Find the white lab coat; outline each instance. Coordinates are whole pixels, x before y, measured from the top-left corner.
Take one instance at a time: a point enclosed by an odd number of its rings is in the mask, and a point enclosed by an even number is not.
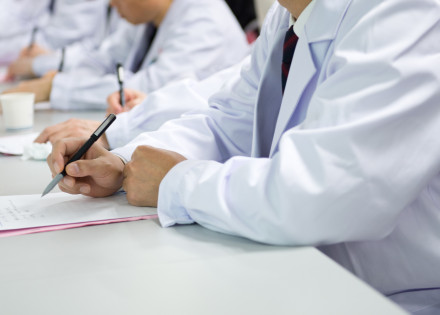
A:
[[[160,221],[165,226],[195,222],[214,230],[245,237],[264,243],[284,245],[321,245],[324,252],[381,292],[389,294],[420,288],[440,287],[440,214],[440,148],[438,136],[440,132],[440,3],[435,0],[419,0],[415,6],[412,0],[321,0],[316,3],[297,45],[283,99],[281,95],[280,69],[283,39],[289,23],[289,13],[277,4],[270,11],[252,55],[252,62],[244,68],[241,77],[230,81],[224,89],[210,99],[211,109],[163,124],[159,131],[142,134],[128,145],[114,151],[128,160],[137,145],[147,144],[177,151],[190,159],[175,166],[166,176],[160,185],[158,207]],[[438,312],[438,295],[430,301],[415,301],[413,306],[419,302]]]
[[[111,149],[123,146],[143,132],[157,130],[161,125],[169,120],[180,117],[183,113],[193,110],[208,108],[208,98],[219,90],[226,81],[238,74],[242,65],[251,57],[247,57],[241,62],[233,66],[218,72],[203,80],[199,81],[192,79],[186,79],[173,82],[168,85],[149,94],[143,102],[131,110],[117,115],[117,119],[106,132],[106,137]]]
[[[90,36],[86,36],[83,40],[76,41],[63,47],[65,51],[63,61],[63,71],[67,72],[74,68],[85,58],[100,46],[104,39],[116,31],[116,29],[121,19],[116,9],[112,9],[108,17],[108,0],[101,0],[99,1],[94,1],[100,6],[94,6],[87,11],[91,17],[94,12],[93,22],[85,25],[90,25],[94,33]],[[51,53],[38,56],[34,59],[32,65],[33,71],[37,76],[42,76],[51,70],[58,70],[62,57],[61,49],[57,49]]]
[[[53,108],[62,109],[81,109],[106,108],[106,97],[118,89],[115,73],[115,65],[118,61],[124,64],[125,72],[125,87],[140,90],[149,93],[161,87],[174,80],[186,78],[204,79],[211,74],[230,66],[240,61],[248,54],[249,48],[244,35],[238,23],[225,3],[220,0],[174,0],[159,28],[140,70],[135,74],[128,71],[133,63],[139,47],[142,43],[145,25],[141,25],[136,32],[122,32],[106,42],[95,56],[86,60],[80,65],[81,69],[73,72],[57,75],[54,80],[51,95],[51,103]]]
[[[100,21],[96,17],[103,5],[108,0],[56,0],[53,15],[49,11],[49,0],[39,1],[17,0],[4,0],[8,2],[4,6],[2,5],[0,16],[0,25],[2,28],[0,35],[1,50],[0,51],[0,60],[4,63],[8,63],[16,59],[21,49],[30,44],[32,29],[38,25],[38,31],[36,35],[35,42],[42,46],[52,50],[58,49],[78,41],[87,41],[92,39],[95,35]]]
[[[75,42],[89,39],[94,37],[100,24],[100,19],[96,17],[100,14],[103,4],[107,3],[107,0],[56,0],[53,13],[50,17],[48,23],[42,26],[37,33],[36,42],[42,46],[52,50],[59,49]]]
[[[48,8],[50,0],[44,0],[38,1],[32,0],[2,0],[0,10],[0,64],[8,64],[17,58],[22,47],[29,45],[32,30],[34,27],[43,23],[48,20],[49,14]]]

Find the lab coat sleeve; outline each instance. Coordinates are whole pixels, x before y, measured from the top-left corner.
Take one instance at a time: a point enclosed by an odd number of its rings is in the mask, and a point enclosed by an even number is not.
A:
[[[0,65],[4,66],[9,64],[18,58],[20,52],[23,47],[29,44],[30,36],[26,33],[22,33],[15,36],[11,38],[0,38]]]
[[[268,39],[260,37],[254,47],[261,47],[263,52],[245,60],[241,70],[225,83],[221,90],[209,99],[209,108],[202,110],[196,110],[183,114],[180,118],[166,122],[156,132],[146,132],[141,134],[125,146],[114,150],[114,152],[129,161],[133,152],[140,145],[149,145],[178,152],[189,159],[210,159],[218,161],[224,161],[234,155],[249,155],[251,150],[253,117],[260,74],[259,69],[264,65],[267,52],[264,47],[267,47],[268,43],[262,43]]]
[[[61,110],[88,110],[105,109],[107,108],[107,104],[106,100],[110,93],[118,90],[119,86],[115,75],[109,74],[98,77],[95,74],[85,70],[81,70],[68,73],[58,73],[54,78],[50,98],[51,108]]]
[[[62,110],[107,109],[106,99],[110,93],[117,91],[119,87],[115,73],[115,66],[117,62],[123,62],[128,54],[138,28],[121,20],[119,23],[120,28],[114,33],[106,39],[98,50],[92,52],[84,51],[85,56],[81,60],[77,62],[77,67],[70,72],[62,73],[58,73],[54,78],[50,98],[52,108]],[[69,56],[71,54],[66,54],[66,63]]]
[[[201,81],[197,81],[189,79],[181,80],[170,84],[148,95],[145,101],[128,112],[125,112],[118,115],[116,120],[106,132],[106,138],[111,148],[116,148],[125,145],[130,141],[143,132],[157,130],[161,125],[167,121],[178,117],[184,113],[192,110],[205,109],[208,107],[208,98],[213,94],[219,90],[226,80],[238,74],[244,61],[234,66],[219,72]]]
[[[32,63],[33,72],[38,76],[42,76],[49,71],[53,70],[58,71],[62,60],[63,58],[63,67],[62,72],[68,72],[75,69],[80,61],[86,58],[90,54],[93,49],[93,44],[89,41],[81,41],[65,47],[64,52],[64,59],[62,55],[61,49],[55,51],[51,53],[42,55],[35,57]]]
[[[37,42],[41,45],[53,50],[61,48],[70,44],[88,37],[93,37],[94,33],[99,26],[100,20],[97,16],[101,14],[103,3],[104,0],[64,0],[55,2],[55,11],[48,24],[45,25],[37,34]]]
[[[32,0],[24,0],[20,1],[12,0],[2,0],[0,12],[0,64],[6,65],[18,58],[21,49],[29,44],[33,27],[37,25],[43,24],[47,21],[49,14],[47,8],[49,1],[47,0],[36,1]]]
[[[249,97],[253,99],[256,86],[244,88],[247,83],[239,79],[240,75],[236,75],[224,85],[226,86],[235,85],[236,81],[241,81],[243,89],[237,89],[238,95],[234,102],[222,104],[224,107],[220,108],[220,104],[212,105],[208,108],[203,110],[196,110],[183,114],[180,118],[169,121],[163,124],[159,130],[152,132],[146,132],[141,134],[125,146],[114,150],[119,155],[130,161],[133,152],[140,145],[149,145],[160,148],[176,151],[188,158],[193,159],[205,159],[224,160],[232,154],[237,155],[249,154],[251,146],[253,107],[249,101]],[[217,134],[217,129],[222,125],[228,125],[229,127],[227,131]],[[224,91],[214,95],[211,99],[215,98]]]
[[[215,94],[208,100],[209,108],[202,110],[196,110],[183,114],[180,118],[166,122],[157,131],[142,133],[125,146],[114,149],[113,152],[129,161],[135,149],[141,145],[148,145],[178,152],[189,159],[209,159],[223,162],[233,155],[249,155],[251,150],[253,118],[257,92],[262,69],[268,55],[267,47],[271,45],[270,41],[275,37],[274,26],[263,28],[261,35],[255,43],[253,49],[259,52],[244,60],[240,72],[234,75],[226,82],[219,92]],[[274,9],[270,9],[268,15],[273,14]]]
[[[93,36],[88,36],[78,41],[76,41],[64,47],[65,51],[63,61],[63,72],[67,72],[79,66],[82,61],[93,57],[93,51],[97,51],[107,35],[113,33],[113,28],[118,22],[119,16],[115,14],[110,15],[110,20],[107,19],[108,2],[100,0],[101,6],[100,10],[96,9],[95,12],[96,27],[94,30]],[[51,70],[58,70],[61,62],[61,49],[57,49],[51,53],[38,56],[33,60],[32,65],[33,71],[37,76],[42,76]]]
[[[241,61],[248,54],[250,49],[243,32],[232,13],[223,1],[211,1],[207,2],[193,1],[185,2],[175,3],[181,13],[177,16],[167,16],[166,19],[173,18],[179,21],[168,24],[169,21],[163,23],[164,30],[159,29],[156,38],[163,38],[163,42],[156,57],[147,60],[148,64],[126,81],[127,87],[147,92],[154,91],[172,81],[184,78],[203,79],[214,73]],[[161,32],[166,32],[166,38],[162,36]]]
[[[45,74],[49,71],[53,70],[57,71],[61,62],[61,50],[59,50],[46,54],[40,55],[34,58],[32,62],[32,69],[35,75],[39,76],[43,76]]]
[[[37,2],[33,0],[23,0],[19,1],[15,0],[2,0],[0,14],[0,39],[10,39],[21,34],[26,34],[30,39],[30,34],[34,26],[46,21],[49,13],[47,8],[49,4],[49,0],[42,0]]]
[[[100,45],[98,49],[93,51],[87,50],[85,55],[77,64],[77,68],[86,69],[96,74],[97,76],[108,73],[114,73],[116,63],[124,63],[130,52],[132,46],[136,44],[135,39],[138,32],[142,31],[143,27],[142,25],[133,25],[120,18],[115,22],[115,30],[110,33]]]
[[[272,244],[295,245],[314,245],[385,238],[393,229],[400,214],[418,195],[430,179],[440,172],[440,149],[438,137],[440,133],[440,108],[439,69],[432,66],[440,64],[438,35],[440,31],[438,6],[425,1],[421,6],[404,5],[393,11],[387,6],[378,6],[375,13],[366,16],[335,40],[334,54],[330,58],[326,79],[319,85],[310,101],[308,115],[301,124],[285,132],[280,141],[277,151],[272,158],[233,157],[223,164],[215,161],[185,161],[172,168],[160,185],[158,211],[161,223],[165,226],[181,223],[196,222],[210,229]],[[406,41],[385,31],[408,23],[402,17],[408,16],[406,10],[411,10],[411,15],[418,23],[405,30]]]

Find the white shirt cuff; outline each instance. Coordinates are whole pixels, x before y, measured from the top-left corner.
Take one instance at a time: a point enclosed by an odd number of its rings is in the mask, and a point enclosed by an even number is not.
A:
[[[66,110],[70,109],[69,106],[69,101],[70,93],[68,93],[68,89],[71,77],[67,74],[61,73],[57,73],[54,78],[52,83],[52,87],[50,97],[51,108],[62,110]]]
[[[124,112],[117,115],[117,119],[113,124],[111,128],[107,129],[106,134],[107,141],[111,150],[126,145],[130,140],[128,127],[130,126],[130,122],[128,118],[128,112]]]
[[[184,191],[183,183],[184,185],[184,178],[188,171],[193,168],[195,165],[201,161],[192,160],[188,160],[180,163],[173,167],[167,174],[162,181],[159,188],[158,207],[157,206],[159,220],[163,227],[168,227],[177,224],[191,224],[195,222],[188,213],[183,204],[182,192]]]

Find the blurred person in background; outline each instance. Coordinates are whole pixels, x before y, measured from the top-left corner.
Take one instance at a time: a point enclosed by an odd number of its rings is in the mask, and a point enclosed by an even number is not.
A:
[[[26,57],[34,57],[42,51],[50,51],[60,49],[77,41],[89,41],[96,36],[96,30],[99,24],[98,14],[107,0],[43,0],[39,1],[27,0],[2,0],[0,15],[0,62],[4,65],[12,64],[9,71],[10,76],[25,76],[32,75],[32,63]]]
[[[76,67],[79,62],[90,54],[99,47],[104,40],[106,38],[116,31],[121,19],[116,11],[110,5],[109,0],[95,0],[101,5],[95,7],[94,14],[93,32],[92,36],[88,36],[83,39],[54,50],[45,47],[36,42],[31,49],[25,47],[22,51],[19,58],[13,62],[9,68],[9,77],[18,76],[23,77],[42,76],[50,71],[68,71]]]
[[[127,19],[130,23],[138,25],[138,29],[134,34],[131,30],[127,32],[122,28],[103,43],[98,51],[82,61],[74,71],[50,75],[23,83],[5,92],[29,91],[36,93],[36,101],[50,100],[52,108],[63,109],[103,109],[107,107],[105,100],[109,94],[119,89],[115,74],[115,67],[117,63],[123,64],[126,70],[125,87],[144,92],[149,93],[175,80],[186,78],[203,79],[216,72],[240,61],[249,53],[249,47],[246,38],[236,19],[223,0],[211,0],[207,1],[185,0],[164,1],[152,0],[115,0],[111,3],[116,7],[123,18]]]

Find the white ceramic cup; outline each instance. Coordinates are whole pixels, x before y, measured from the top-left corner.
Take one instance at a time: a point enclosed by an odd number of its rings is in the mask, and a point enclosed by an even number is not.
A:
[[[34,118],[34,105],[35,93],[9,93],[7,94],[0,95],[0,102],[2,107],[3,115],[3,121],[4,125],[7,130],[13,130],[30,128],[33,126]]]

